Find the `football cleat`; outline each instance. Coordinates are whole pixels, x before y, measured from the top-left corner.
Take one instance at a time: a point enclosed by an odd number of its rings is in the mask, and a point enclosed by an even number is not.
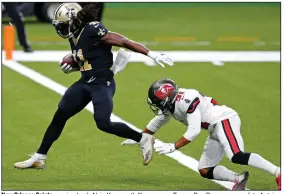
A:
[[[154,136],[150,135],[151,134],[142,133],[142,137],[140,142],[138,143],[142,151],[143,160],[143,164],[146,165],[148,165],[150,162],[153,156],[154,143],[155,139]]]
[[[279,175],[276,177],[276,181],[278,190],[281,190],[281,175]]]
[[[238,175],[238,176],[242,176],[243,174],[243,178],[239,181],[236,181],[234,186],[233,186],[232,190],[246,190],[246,188],[249,176],[250,175],[248,171],[244,171],[244,172]]]
[[[29,154],[30,158],[30,159],[20,162],[15,163],[14,166],[15,168],[22,169],[27,169],[31,168],[38,169],[44,169],[45,167],[45,165],[46,155],[35,153],[31,153],[33,154]]]

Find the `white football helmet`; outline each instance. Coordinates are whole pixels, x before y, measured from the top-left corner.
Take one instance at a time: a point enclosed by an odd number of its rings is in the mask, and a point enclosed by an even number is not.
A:
[[[76,17],[79,11],[83,9],[82,8],[78,3],[62,3],[56,10],[54,14],[53,22],[52,23],[55,28],[57,33],[63,38],[69,38],[75,33],[79,30],[78,25],[76,25],[74,24],[74,20]]]

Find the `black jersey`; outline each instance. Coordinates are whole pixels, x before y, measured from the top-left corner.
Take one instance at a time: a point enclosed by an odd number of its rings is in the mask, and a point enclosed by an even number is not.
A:
[[[89,23],[81,30],[77,36],[77,38],[73,37],[69,39],[70,44],[73,54],[80,65],[80,70],[82,75],[82,79],[88,81],[91,77],[94,82],[103,82],[111,80],[113,77],[113,73],[110,68],[112,67],[113,63],[113,55],[111,50],[113,46],[104,44],[100,41],[102,37],[104,37],[108,32],[105,26],[99,22],[94,21]]]

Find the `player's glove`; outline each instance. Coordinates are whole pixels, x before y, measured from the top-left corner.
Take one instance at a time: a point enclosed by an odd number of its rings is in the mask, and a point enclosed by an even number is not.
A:
[[[120,144],[122,145],[132,145],[137,144],[137,142],[131,139],[127,139]]]
[[[75,71],[78,71],[78,69],[72,68],[71,65],[70,65],[66,63],[62,65],[60,65],[62,63],[59,63],[61,70],[65,73],[68,74]]]
[[[168,154],[174,152],[176,150],[175,145],[174,143],[163,143],[163,144],[156,147],[155,146],[155,151],[159,153],[160,155],[163,154]]]
[[[172,60],[168,55],[167,57],[167,55],[155,52],[149,51],[150,52],[146,55],[152,59],[158,64],[164,68],[165,68],[165,64],[170,65],[168,66],[173,66],[174,64],[173,58]]]

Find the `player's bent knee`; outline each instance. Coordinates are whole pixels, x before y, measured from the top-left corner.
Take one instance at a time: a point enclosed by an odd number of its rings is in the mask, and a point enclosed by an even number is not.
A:
[[[106,132],[110,132],[111,128],[111,124],[110,120],[96,120],[96,122],[97,128],[101,130]]]
[[[250,157],[250,153],[246,153],[241,151],[233,155],[233,157],[231,159],[232,162],[237,164],[244,165],[248,165],[249,157]]]
[[[202,177],[209,179],[213,179],[213,171],[215,167],[211,167],[207,168],[199,169],[199,172]]]

